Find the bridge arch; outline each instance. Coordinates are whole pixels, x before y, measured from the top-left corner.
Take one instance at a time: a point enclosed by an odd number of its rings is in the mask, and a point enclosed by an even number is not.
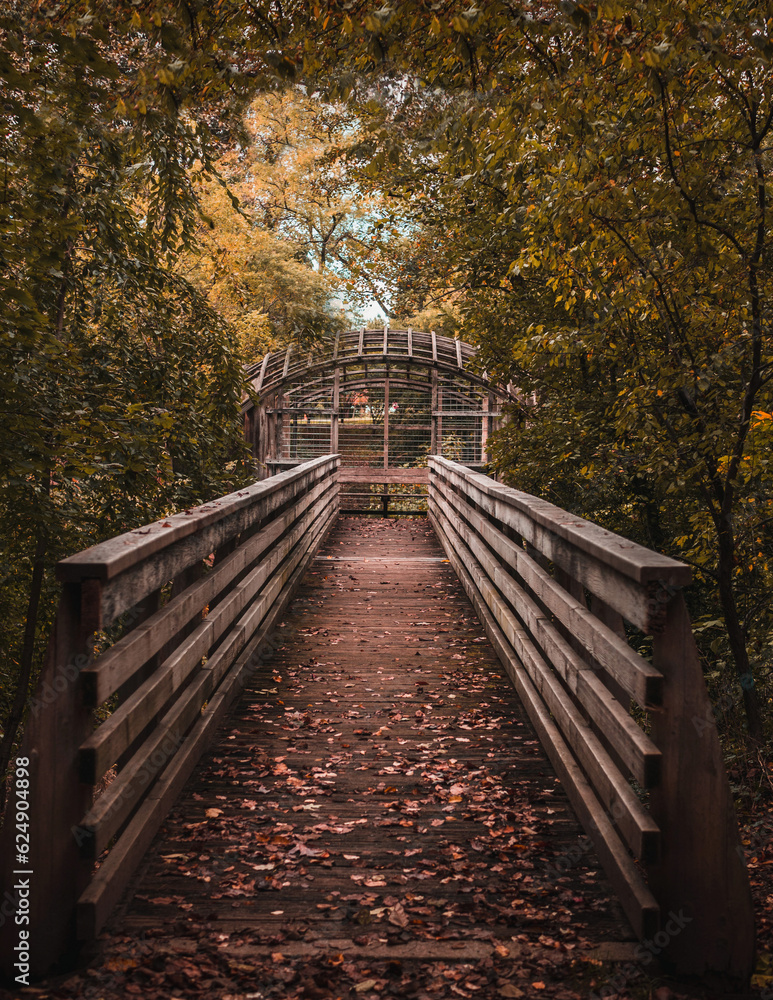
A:
[[[476,469],[484,469],[488,462],[487,440],[504,418],[503,404],[519,401],[512,387],[495,383],[476,361],[476,349],[466,342],[431,332],[385,328],[342,331],[327,344],[308,352],[293,346],[266,355],[247,370],[258,399],[257,406],[250,398],[244,401],[245,435],[265,477],[327,453],[340,454],[342,480],[381,482],[427,482],[427,461],[431,454],[450,458]]]

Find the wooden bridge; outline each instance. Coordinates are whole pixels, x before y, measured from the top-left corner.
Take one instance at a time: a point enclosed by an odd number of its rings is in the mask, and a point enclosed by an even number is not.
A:
[[[237,928],[295,929],[283,951],[327,939],[356,955],[362,921],[381,921],[388,932],[368,947],[397,946],[415,957],[447,947],[480,958],[484,934],[489,954],[505,962],[509,948],[473,919],[447,930],[471,898],[489,907],[494,928],[528,930],[529,905],[577,863],[594,866],[597,856],[632,933],[682,972],[721,971],[745,980],[753,966],[754,921],[730,792],[682,592],[689,568],[440,456],[429,458],[429,521],[405,521],[399,534],[339,517],[339,457],[325,454],[228,496],[95,546],[59,563],[62,603],[20,754],[29,759],[31,965],[39,976],[100,932],[123,897],[124,927],[149,928],[178,920],[218,921],[225,933]],[[19,880],[12,825],[6,822],[3,847],[6,887]],[[203,758],[240,694],[238,714]],[[482,863],[465,870],[461,852],[472,845]],[[516,799],[527,807],[529,823],[511,821]],[[570,896],[567,921],[589,903]],[[12,976],[11,934],[5,936],[5,970]],[[267,835],[267,814],[285,825]],[[581,841],[577,819],[592,840],[592,851]],[[503,688],[497,658],[513,685]]]

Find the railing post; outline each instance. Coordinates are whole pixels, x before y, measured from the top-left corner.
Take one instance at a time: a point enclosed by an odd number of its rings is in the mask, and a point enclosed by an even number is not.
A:
[[[93,618],[82,605],[90,589],[87,585],[65,584],[44,665],[29,710],[22,746],[17,759],[29,759],[29,811],[19,815],[28,815],[29,861],[24,862],[21,820],[17,823],[17,801],[24,801],[17,791],[14,771],[10,779],[0,850],[3,866],[3,900],[12,906],[14,913],[5,915],[2,938],[2,971],[10,980],[23,984],[24,968],[15,967],[22,930],[29,933],[30,954],[28,983],[48,972],[64,955],[75,950],[75,905],[89,878],[91,863],[81,858],[77,839],[72,832],[91,803],[92,787],[81,783],[78,774],[78,748],[93,730],[92,711],[84,707],[78,680],[81,669],[89,662],[89,632],[83,624]]]
[[[331,454],[338,454],[339,427],[340,407],[340,368],[336,367],[334,373],[334,377],[332,399],[332,408],[330,428],[330,450]]]
[[[744,980],[754,963],[754,922],[752,901],[732,799],[712,710],[683,596],[679,593],[669,602],[665,627],[655,638],[653,664],[665,677],[662,710],[652,712],[651,737],[664,755],[661,785],[652,790],[650,810],[664,835],[660,862],[647,867],[650,884],[662,910],[661,930],[652,944],[682,974],[700,974],[716,969]]]
[[[389,468],[389,418],[390,396],[390,380],[387,376],[384,383],[384,404],[383,427],[383,467],[385,470]]]

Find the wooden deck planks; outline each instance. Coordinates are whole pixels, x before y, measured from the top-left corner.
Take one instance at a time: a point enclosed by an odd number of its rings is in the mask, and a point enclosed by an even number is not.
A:
[[[164,950],[164,940],[217,939],[219,949],[246,948],[253,960],[281,953],[285,964],[335,953],[362,963],[400,955],[404,961],[508,961],[507,980],[514,975],[514,958],[526,979],[560,977],[587,943],[633,937],[488,640],[426,519],[340,518],[277,633],[276,648],[194,774],[151,849],[129,896],[109,925],[105,941],[144,939],[143,948]],[[286,968],[260,995],[294,995]]]

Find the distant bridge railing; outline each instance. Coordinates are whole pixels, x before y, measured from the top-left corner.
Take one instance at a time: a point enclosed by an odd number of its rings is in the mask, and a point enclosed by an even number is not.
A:
[[[432,524],[503,662],[634,929],[648,953],[668,957],[679,972],[699,974],[711,969],[747,978],[754,968],[754,932],[752,903],[734,809],[713,717],[681,588],[691,580],[690,567],[646,549],[539,499],[506,487],[445,459],[430,458],[429,512]],[[627,642],[626,625],[654,638],[652,662],[642,657]]]
[[[338,456],[325,456],[212,502],[106,541],[57,564],[63,590],[55,627],[19,755],[29,761],[29,895],[23,900],[33,928],[32,975],[43,975],[80,941],[97,935],[226,712],[267,647],[265,642],[338,512]],[[7,893],[18,882],[13,821],[3,827],[2,859]],[[13,953],[3,952],[4,971],[13,977]],[[94,800],[94,789],[101,784],[105,790]],[[3,934],[9,945],[15,935]]]

